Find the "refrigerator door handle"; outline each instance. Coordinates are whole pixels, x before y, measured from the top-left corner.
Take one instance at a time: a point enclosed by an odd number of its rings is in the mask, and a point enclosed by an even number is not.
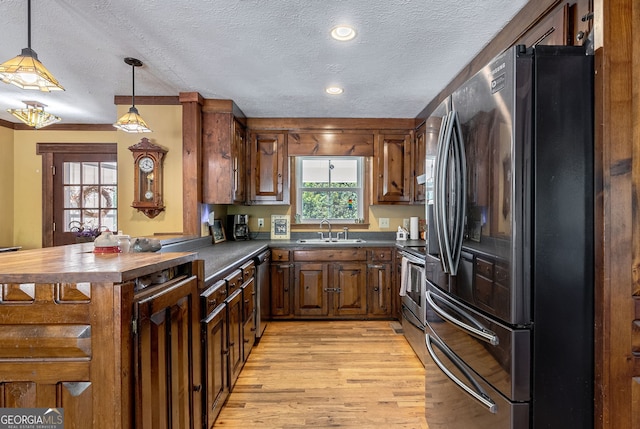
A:
[[[465,314],[469,320],[474,321],[477,327],[472,326],[459,320],[448,313],[443,309],[437,305],[432,297],[431,291],[426,291],[426,300],[430,307],[442,318],[477,338],[478,338],[494,346],[499,345],[499,337],[492,331],[482,327],[482,326],[479,322],[475,322],[471,315]]]
[[[435,200],[436,204],[435,208],[437,223],[438,238],[441,252],[441,260],[443,264],[443,268],[446,273],[450,272],[452,268],[452,253],[450,243],[448,218],[447,193],[447,177],[449,158],[451,146],[452,114],[450,111],[445,119],[441,143],[438,147],[438,167],[436,173],[437,183]]]
[[[498,412],[498,406],[481,388],[473,378],[472,374],[463,367],[456,357],[451,354],[441,345],[427,333],[425,336],[425,340],[428,353],[440,370],[453,382],[473,398],[486,407],[489,412],[494,414]],[[464,373],[465,377],[474,385],[475,390],[454,375],[440,360],[436,355],[433,349],[432,343],[452,361],[460,371]],[[479,394],[476,390],[480,392]]]
[[[434,187],[434,219],[436,236],[439,248],[440,260],[446,273],[448,269],[446,262],[444,242],[442,221],[440,218],[440,208],[441,204],[440,200],[445,191],[443,183],[440,177],[442,168],[443,145],[445,145],[444,134],[445,136],[449,116],[445,115],[442,122],[441,130],[439,134],[435,162]]]
[[[451,123],[452,133],[451,137],[453,146],[455,177],[455,202],[454,200],[455,208],[454,232],[453,237],[451,263],[451,275],[456,275],[459,266],[464,233],[466,209],[466,157],[464,147],[464,142],[457,112],[453,111],[453,115]]]

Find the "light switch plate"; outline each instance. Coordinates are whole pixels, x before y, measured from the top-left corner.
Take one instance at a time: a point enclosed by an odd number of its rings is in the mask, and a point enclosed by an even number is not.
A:
[[[379,218],[379,228],[389,228],[389,218]]]

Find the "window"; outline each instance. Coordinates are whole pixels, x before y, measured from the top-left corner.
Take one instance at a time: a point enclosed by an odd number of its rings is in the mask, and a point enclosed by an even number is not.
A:
[[[63,224],[64,232],[72,232],[79,227],[94,229],[106,229],[117,232],[117,162],[82,161],[64,161],[63,168]]]
[[[327,157],[310,156],[310,157],[296,157],[296,181],[298,185],[296,191],[296,212],[300,218],[299,222],[318,222],[323,219],[339,222],[355,222],[363,217],[363,157],[345,157],[341,156]]]

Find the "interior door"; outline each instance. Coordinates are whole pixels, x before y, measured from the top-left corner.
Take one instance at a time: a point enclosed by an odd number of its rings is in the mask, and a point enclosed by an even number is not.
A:
[[[37,143],[36,154],[42,156],[42,247],[50,247],[56,245],[76,243],[76,234],[69,230],[78,224],[68,225],[73,221],[78,221],[81,225],[86,224],[99,229],[105,227],[117,232],[117,145],[113,143]],[[64,179],[66,167],[68,179]]]

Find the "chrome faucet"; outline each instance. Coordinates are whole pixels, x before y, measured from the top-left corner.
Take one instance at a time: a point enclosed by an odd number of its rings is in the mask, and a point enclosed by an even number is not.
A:
[[[320,221],[320,225],[319,226],[322,231],[323,224],[326,223],[328,226],[328,239],[330,240],[332,239],[331,232],[331,223],[326,219],[324,219]],[[323,232],[321,231],[318,233],[320,234],[322,239],[324,239],[325,238]]]

